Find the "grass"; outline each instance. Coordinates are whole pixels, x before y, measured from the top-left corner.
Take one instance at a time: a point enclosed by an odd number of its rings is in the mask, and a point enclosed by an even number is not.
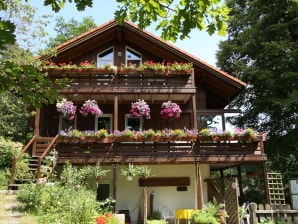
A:
[[[17,223],[22,224],[37,224],[36,217],[27,214],[23,212],[22,211],[19,203],[16,199],[16,195],[14,194],[2,194],[1,192],[0,197],[1,204],[0,209],[0,224],[6,224],[19,222]]]

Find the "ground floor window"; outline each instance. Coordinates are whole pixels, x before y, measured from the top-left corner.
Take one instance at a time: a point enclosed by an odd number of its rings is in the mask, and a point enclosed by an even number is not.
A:
[[[59,117],[59,122],[58,133],[60,133],[62,131],[67,131],[72,129],[76,129],[77,123],[77,118],[75,114],[75,119],[73,121],[69,121],[66,117],[62,117],[64,116],[60,114]]]
[[[142,129],[142,118],[137,117],[133,117],[129,114],[128,114],[126,115],[125,116],[125,129],[128,129],[134,131],[141,131]]]
[[[102,184],[98,184],[97,191],[97,200],[102,201],[107,200],[105,199],[109,198],[110,194],[110,184],[104,183]]]
[[[113,124],[113,115],[111,114],[104,114],[99,117],[95,118],[95,131],[97,131],[101,129],[105,129],[106,130],[110,133],[112,133],[113,129],[112,130]]]

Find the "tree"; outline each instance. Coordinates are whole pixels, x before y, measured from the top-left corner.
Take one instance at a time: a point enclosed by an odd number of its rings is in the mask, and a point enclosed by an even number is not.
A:
[[[49,40],[48,47],[54,47],[85,32],[90,30],[91,29],[96,27],[96,23],[95,23],[93,18],[89,17],[87,17],[83,18],[81,22],[78,21],[73,18],[67,22],[62,17],[58,17],[56,20],[55,31],[57,32],[57,36],[56,37]]]
[[[115,16],[121,24],[126,19],[137,23],[140,28],[143,29],[149,26],[153,22],[157,22],[157,29],[162,29],[162,38],[175,41],[178,37],[182,39],[187,37],[192,29],[206,30],[210,35],[217,31],[221,35],[225,34],[227,28],[226,23],[229,11],[225,4],[222,4],[220,0],[203,1],[205,0],[189,1],[181,0],[177,1],[169,0],[149,0],[145,1],[141,0],[116,0],[119,3],[118,8],[115,12]],[[44,0],[44,5],[51,5],[53,10],[57,12],[64,6],[65,2],[72,2],[72,0]],[[75,3],[78,10],[83,10],[87,7],[92,7],[93,3],[93,0],[76,0]]]
[[[297,141],[298,131],[297,127],[298,86],[297,57],[298,59],[298,19],[297,15],[298,7],[298,2],[294,0],[228,0],[227,4],[231,9],[228,33],[228,39],[220,43],[220,49],[217,54],[218,66],[227,72],[247,82],[247,87],[236,100],[232,105],[244,108],[243,112],[237,121],[239,126],[249,126],[263,131],[268,132],[268,140],[266,146],[266,151],[273,165],[274,169],[282,172],[286,177],[298,175],[298,156]]]
[[[52,81],[47,76],[41,72],[41,62],[36,59],[33,53],[35,50],[33,41],[36,41],[38,37],[43,37],[45,33],[42,28],[45,21],[38,19],[37,21],[34,17],[35,10],[31,7],[23,4],[19,1],[8,0],[6,6],[4,3],[0,4],[1,9],[6,9],[6,12],[1,11],[1,18],[5,18],[6,21],[13,21],[15,32],[17,35],[18,45],[13,45],[11,41],[2,45],[0,40],[0,93],[9,93],[25,102],[25,103],[37,106],[50,102],[54,102],[58,95],[56,88],[62,87],[66,80]],[[31,30],[30,27],[34,27]]]

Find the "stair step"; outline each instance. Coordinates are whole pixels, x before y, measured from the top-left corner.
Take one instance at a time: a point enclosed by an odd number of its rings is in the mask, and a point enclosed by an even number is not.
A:
[[[10,184],[8,187],[9,190],[18,190],[18,189],[21,184]]]

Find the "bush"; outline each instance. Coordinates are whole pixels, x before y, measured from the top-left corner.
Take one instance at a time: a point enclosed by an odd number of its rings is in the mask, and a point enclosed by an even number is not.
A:
[[[7,189],[8,183],[9,185],[10,177],[10,172],[8,168],[5,169],[1,170],[0,171],[0,190],[2,190]]]
[[[3,138],[4,137],[0,136],[0,169],[9,168],[11,168],[12,164],[12,159],[19,154],[23,146],[21,143],[11,141],[11,140]]]

